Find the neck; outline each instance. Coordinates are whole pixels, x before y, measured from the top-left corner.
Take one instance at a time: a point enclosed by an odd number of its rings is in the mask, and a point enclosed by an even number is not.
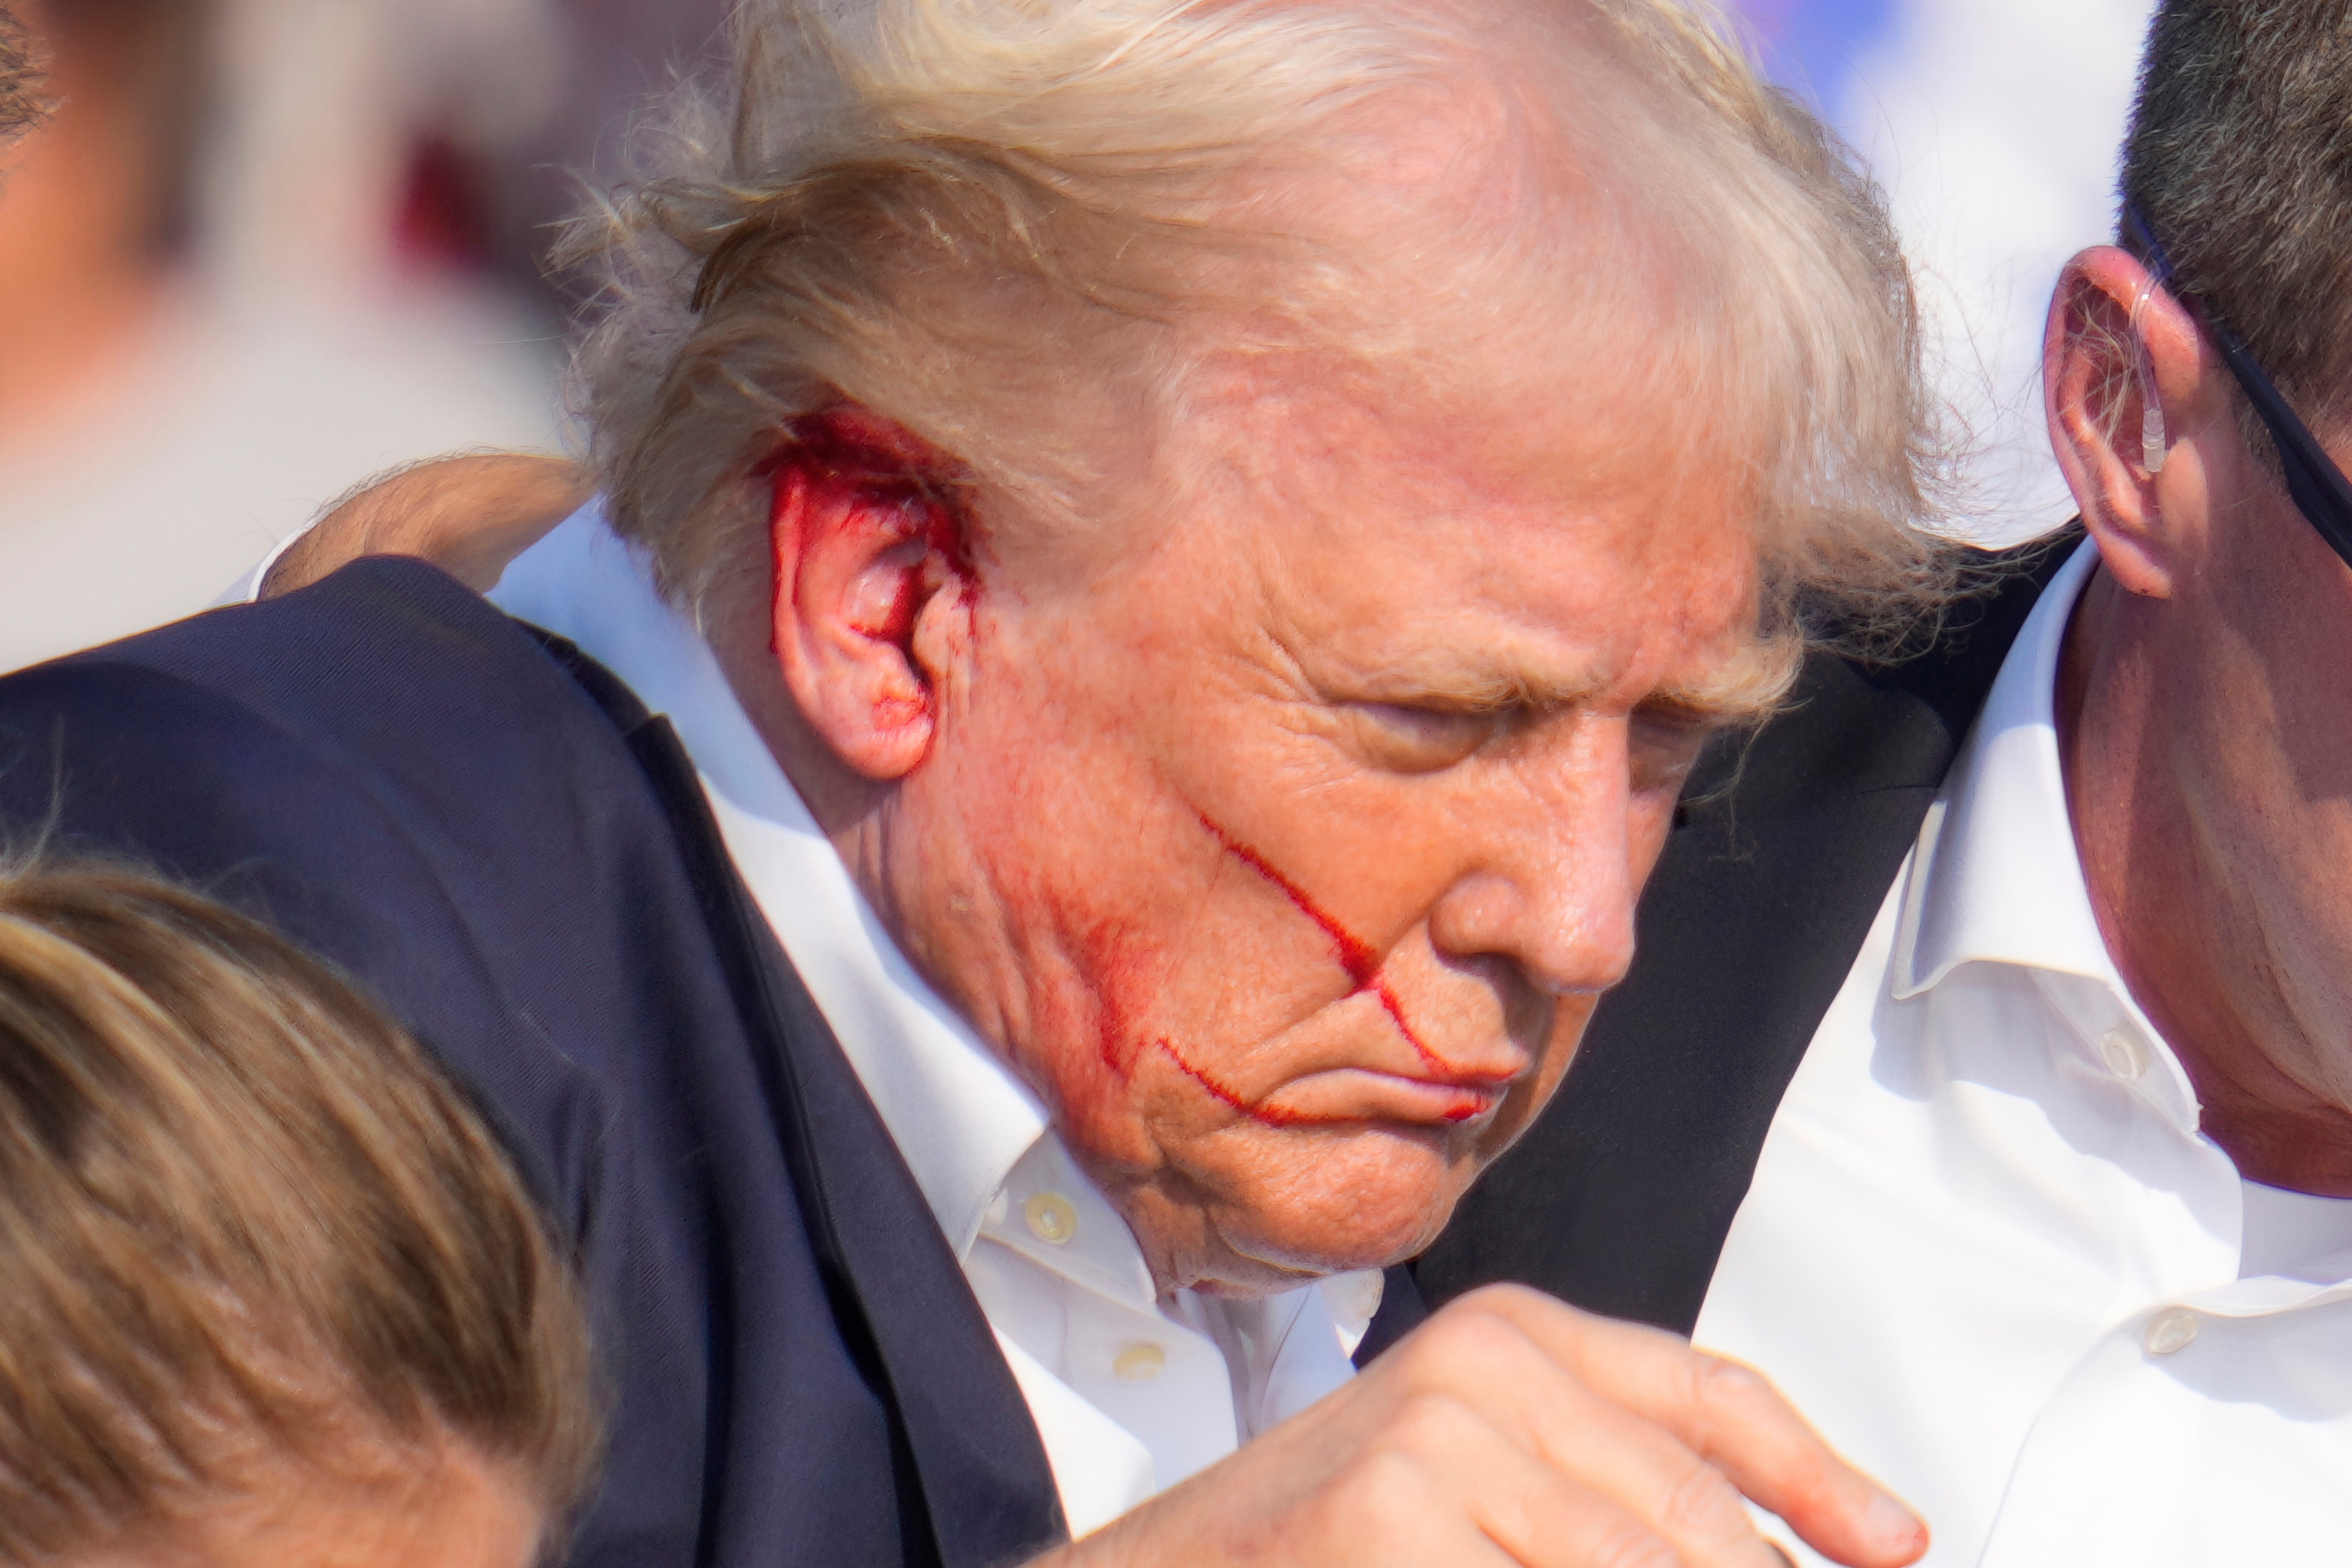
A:
[[[2202,1129],[2249,1178],[2278,1188],[2352,1197],[2352,1112],[2297,1080],[2281,1062],[2315,1060],[2308,1023],[2279,987],[2287,948],[2262,894],[2263,871],[2232,852],[2221,814],[2244,810],[2234,782],[2198,726],[2199,707],[2182,696],[2203,686],[2158,623],[2168,607],[2126,594],[2103,570],[2087,585],[2066,633],[2056,698],[2068,806],[2090,895],[2105,943],[2132,994],[2183,1063],[2202,1104]]]

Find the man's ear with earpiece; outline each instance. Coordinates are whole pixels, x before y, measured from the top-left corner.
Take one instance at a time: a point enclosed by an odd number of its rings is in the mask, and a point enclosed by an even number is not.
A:
[[[2178,564],[2177,539],[2166,522],[2164,497],[2199,481],[2193,455],[2176,464],[2181,434],[2195,423],[2187,414],[2209,390],[2197,326],[2173,297],[2152,282],[2139,260],[2111,246],[2083,251],[2066,267],[2053,296],[2045,333],[2044,387],[2052,447],[2108,570],[2127,591],[2154,598],[2168,596]]]
[[[902,427],[858,408],[843,408],[798,423],[792,442],[772,460],[770,527],[772,568],[772,647],[784,686],[809,728],[856,774],[879,783],[903,778],[923,760],[935,735],[942,664],[969,643],[969,620],[976,591],[970,529],[950,463]]]

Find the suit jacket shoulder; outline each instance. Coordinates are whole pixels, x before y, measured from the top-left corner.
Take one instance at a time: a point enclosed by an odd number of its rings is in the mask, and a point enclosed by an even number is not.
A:
[[[531,634],[427,567],[373,559],[288,599],[217,613],[0,681],[0,825],[16,842],[129,856],[245,906],[346,968],[404,1019],[483,1101],[578,1250],[614,1386],[613,1437],[604,1487],[575,1537],[572,1561],[598,1564],[942,1563],[985,1568],[1049,1545],[1063,1533],[1050,1474],[1022,1402],[942,1238],[821,1017],[743,901],[675,737],[606,674]]]
[[[1935,649],[1913,662],[1876,668],[1819,653],[1809,661],[1790,705],[1746,744],[1710,759],[1695,781],[1639,909],[1637,956],[1625,981],[1601,1002],[1556,1100],[1467,1197],[1446,1231],[1413,1268],[1421,1294],[1433,1304],[1497,1280],[1530,1283],[1591,1310],[1690,1333],[1781,1096],[1840,987],[2007,652],[2073,534],[1988,562],[1994,587],[1955,611]]]

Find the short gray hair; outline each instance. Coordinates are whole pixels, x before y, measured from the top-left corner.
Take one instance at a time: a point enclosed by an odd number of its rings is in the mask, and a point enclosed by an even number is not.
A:
[[[2121,173],[2121,193],[2149,223],[2177,270],[2178,287],[2212,307],[2246,341],[2272,376],[2314,423],[2352,421],[2352,390],[2343,373],[2352,358],[2352,287],[2347,287],[2346,257],[2352,255],[2352,6],[2344,0],[2167,0],[2151,23]],[[2270,444],[2248,409],[2241,419],[2255,452],[2268,454]]]
[[[1085,454],[1045,451],[990,404],[970,368],[1006,297],[1076,298],[1099,321],[1150,323],[1181,315],[1197,278],[1183,258],[1235,235],[1203,195],[1251,160],[1301,150],[1339,114],[1400,82],[1435,79],[1480,40],[1437,8],[1373,0],[744,0],[726,80],[680,89],[643,175],[573,228],[563,256],[600,269],[605,296],[575,378],[616,529],[650,549],[667,591],[699,612],[764,559],[756,475],[812,414],[846,399],[896,419],[986,479],[1050,504]],[[1764,632],[1790,653],[1830,623],[1858,635],[1908,626],[1953,583],[1953,552],[1925,529],[1942,462],[1920,364],[1911,284],[1878,193],[1850,152],[1794,100],[1765,84],[1717,17],[1673,0],[1552,0],[1612,110],[1606,132],[1579,143],[1630,189],[1676,259],[1706,275],[1710,297],[1674,326],[1658,370],[1701,384],[1692,430],[1732,424],[1748,435],[1762,559]],[[1265,303],[1298,327],[1332,296],[1310,282]],[[1551,289],[1599,311],[1615,282],[1596,269],[1587,287]],[[1029,344],[1028,361],[1083,362],[1074,339]]]

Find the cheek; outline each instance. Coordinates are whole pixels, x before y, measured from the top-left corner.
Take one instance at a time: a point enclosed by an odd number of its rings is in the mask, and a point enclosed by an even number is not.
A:
[[[1263,1092],[1281,1079],[1282,1031],[1360,987],[1339,968],[1320,933],[1245,880],[1224,874],[1178,803],[1162,794],[1135,799],[1127,826],[1109,839],[1128,852],[1117,860],[1058,857],[1048,836],[1015,833],[1001,840],[1003,863],[996,877],[1011,914],[1031,932],[1025,946],[1048,960],[1025,967],[1033,1026],[1013,1050],[1056,1112],[1066,1136],[1100,1160],[1133,1168],[1160,1163],[1175,1145],[1195,1144],[1240,1121],[1274,1128],[1299,1120],[1261,1102]],[[1133,825],[1157,820],[1158,831]]]
[[[1149,1043],[1153,999],[1166,989],[1167,909],[1183,901],[1170,883],[1165,855],[1153,853],[1151,824],[1169,814],[1163,792],[1124,734],[1071,711],[1034,668],[994,685],[989,703],[959,713],[949,771],[921,780],[956,821],[970,860],[975,905],[993,913],[982,945],[963,950],[965,988],[978,998],[1002,998],[1010,1035],[998,1044],[1054,1111],[1066,1138],[1103,1160],[1131,1166],[1150,1160],[1129,1104],[1138,1053]]]

